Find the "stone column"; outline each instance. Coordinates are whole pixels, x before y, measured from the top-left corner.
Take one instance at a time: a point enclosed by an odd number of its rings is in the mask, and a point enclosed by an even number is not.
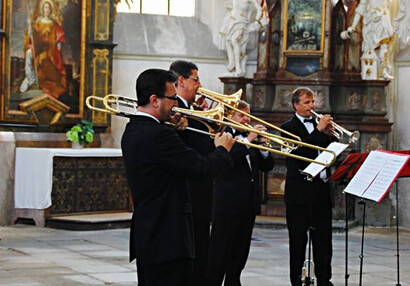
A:
[[[0,150],[3,150],[0,154],[0,225],[8,225],[12,223],[12,215],[14,211],[14,173],[15,151],[15,138],[13,132],[0,132]]]

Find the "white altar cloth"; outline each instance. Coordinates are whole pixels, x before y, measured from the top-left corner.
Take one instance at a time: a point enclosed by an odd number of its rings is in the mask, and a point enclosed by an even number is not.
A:
[[[15,177],[15,189],[14,187],[15,208],[45,209],[51,206],[51,198],[53,171],[53,157],[57,156],[68,157],[121,157],[122,153],[121,149],[105,148],[86,148],[82,149],[60,148],[22,148],[16,148]]]

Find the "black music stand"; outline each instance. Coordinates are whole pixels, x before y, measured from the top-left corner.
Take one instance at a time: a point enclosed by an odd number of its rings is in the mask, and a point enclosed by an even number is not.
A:
[[[327,180],[334,181],[338,181],[338,184],[346,186],[349,181],[354,176],[361,166],[367,157],[368,153],[352,153],[347,157],[335,171]],[[348,223],[348,194],[344,192],[345,196],[345,286],[348,286],[349,273],[348,272],[348,228],[349,230]]]
[[[396,188],[396,241],[397,271],[397,282],[396,286],[401,286],[400,281],[400,277],[399,250],[399,224],[398,203],[398,188]],[[400,178],[405,177],[410,177],[410,161],[409,159],[406,166],[399,175]],[[399,151],[394,151],[394,153],[409,155],[410,155],[410,150],[403,150]]]
[[[360,168],[363,163],[367,157],[369,153],[359,153],[357,154],[352,154],[343,162],[340,171],[339,167],[334,174],[329,178],[335,181],[340,180],[347,180],[352,178]],[[396,192],[396,218],[397,256],[397,282],[396,286],[401,286],[400,281],[399,254],[399,229],[398,206],[398,189]],[[365,217],[366,203],[361,197],[359,204],[363,205],[363,212],[362,235],[362,239],[360,259],[360,276],[359,285],[362,285],[362,275],[363,259],[364,237]],[[402,168],[393,182],[394,182],[400,177],[410,177],[410,160],[408,160],[406,165]],[[410,150],[406,150],[402,151],[383,151],[385,152],[393,154],[410,155]],[[348,233],[346,229],[346,263],[345,282],[347,286],[347,280],[349,276],[347,272],[347,235]],[[346,228],[347,226],[347,215],[346,217]],[[384,196],[382,196],[379,202],[383,199]],[[387,189],[385,193],[389,192]],[[347,199],[346,202],[347,205]],[[346,209],[347,212],[347,206]]]

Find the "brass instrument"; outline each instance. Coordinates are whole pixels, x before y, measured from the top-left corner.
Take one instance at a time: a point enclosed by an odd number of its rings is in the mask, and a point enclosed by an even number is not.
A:
[[[266,138],[270,141],[283,145],[294,150],[302,146],[315,149],[321,151],[331,153],[332,159],[327,162],[323,162],[287,152],[277,150],[273,148],[251,143],[241,141],[237,141],[238,143],[273,153],[312,163],[316,163],[327,167],[333,164],[336,160],[336,155],[333,151],[317,146],[302,142],[298,136],[284,130],[282,132],[299,139],[292,139],[262,131],[237,123],[233,121],[229,122],[224,119],[230,118],[231,112],[225,109],[229,105],[233,111],[244,113],[251,118],[261,122],[266,122],[258,118],[236,108],[240,98],[236,100],[233,96],[229,98],[228,103],[220,101],[215,108],[204,111],[199,111],[175,107],[171,108],[173,112],[177,112],[199,121],[207,126],[209,132],[204,131],[188,127],[185,129],[215,137],[216,133],[221,132],[227,125],[237,130],[252,132]],[[114,94],[110,94],[102,98],[91,96],[87,97],[86,102],[87,107],[94,110],[125,117],[131,117],[136,115],[137,107],[137,99],[130,98]],[[94,107],[91,102],[102,102],[104,108]],[[265,125],[272,126],[276,129],[283,130],[268,123]],[[168,122],[168,124],[174,124]]]
[[[289,153],[298,148],[299,147],[289,141],[285,141],[278,138],[274,137],[275,135],[264,131],[260,131],[258,132],[263,132],[264,136],[259,135],[257,136],[262,138],[262,137],[267,139],[267,141],[260,144],[264,145],[262,146],[273,148],[274,144],[273,146],[272,142],[281,146],[280,148],[282,152],[284,152]],[[255,130],[253,126],[249,124],[245,124],[245,126],[251,128]],[[227,119],[231,122],[233,122],[233,120],[229,119]]]
[[[138,104],[137,98],[136,99],[114,94],[109,94],[104,97],[90,96],[86,97],[86,105],[89,109],[110,114],[111,115],[115,115],[130,118],[136,115]],[[210,135],[210,133],[205,131],[189,127],[184,128],[189,130],[206,135]],[[96,104],[94,103],[99,102],[103,104],[104,108],[97,107],[92,103]],[[176,124],[169,122],[165,122],[166,124],[174,126]]]
[[[247,146],[277,154],[312,163],[316,163],[327,167],[331,165],[335,162],[336,158],[336,154],[334,152],[321,147],[309,144],[295,140],[262,131],[257,130],[253,128],[238,123],[234,121],[224,121],[224,116],[225,110],[224,105],[220,103],[216,108],[206,111],[201,111],[191,110],[183,108],[174,107],[172,110],[193,118],[200,121],[204,124],[208,126],[210,124],[206,124],[201,120],[209,121],[214,123],[220,127],[229,126],[237,130],[246,131],[255,133],[272,141],[284,140],[282,142],[288,142],[287,145],[290,145],[290,143],[295,144],[294,149],[296,149],[301,146],[309,147],[326,152],[330,153],[334,156],[330,162],[323,162],[312,159],[298,155],[293,154],[274,149],[274,148],[247,142],[241,141],[236,141],[239,143]],[[213,137],[215,135],[215,131],[219,132],[220,130],[215,129],[211,130],[211,128],[209,135]],[[214,109],[219,113],[218,116],[214,116]],[[211,116],[207,116],[208,112]],[[216,118],[220,117],[221,119]]]
[[[235,93],[231,95],[226,95],[217,93],[203,88],[198,88],[198,94],[203,96],[211,100],[223,103],[228,110],[228,116],[232,116],[234,112],[237,112],[245,115],[251,119],[280,132],[294,138],[299,141],[301,141],[300,137],[294,134],[282,129],[259,118],[243,111],[237,108],[238,105],[241,98],[242,93],[242,89],[240,89]],[[277,135],[271,134],[276,137],[283,137]]]
[[[225,113],[227,121],[234,122],[230,119],[235,111],[248,117],[253,120],[296,139],[293,139],[262,131],[259,131],[252,129],[241,128],[242,124],[234,123],[238,127],[232,127],[238,130],[253,132],[268,139],[268,141],[272,141],[280,145],[282,149],[281,154],[287,156],[283,153],[287,153],[289,158],[290,157],[312,163],[317,163],[321,165],[330,166],[336,161],[336,154],[332,151],[322,147],[302,142],[301,138],[298,136],[274,125],[237,108],[242,94],[242,89],[231,95],[226,95],[217,93],[200,87],[197,92],[200,95],[224,105],[227,111]],[[331,153],[332,157],[331,163],[324,164],[318,161],[302,157],[294,154],[289,153],[299,148],[299,147],[303,147],[315,149],[319,151]]]
[[[344,134],[348,136],[349,142],[351,144],[356,142],[360,137],[360,132],[358,131],[354,131],[352,132],[335,123],[336,122],[332,122],[331,124],[334,130],[330,130],[331,134],[339,140],[342,138],[343,138]],[[323,115],[321,114],[319,114],[314,111],[315,110],[310,110],[310,111],[316,118],[317,123],[321,117],[322,119]]]

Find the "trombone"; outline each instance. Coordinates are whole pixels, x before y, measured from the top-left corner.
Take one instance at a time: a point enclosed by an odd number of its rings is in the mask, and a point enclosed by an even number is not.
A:
[[[237,130],[252,132],[277,143],[279,139],[286,146],[292,146],[292,150],[296,149],[302,146],[315,149],[319,151],[327,152],[332,155],[332,160],[325,162],[319,161],[298,155],[274,149],[274,148],[242,141],[236,141],[240,144],[277,154],[312,163],[316,163],[327,167],[333,164],[336,160],[336,155],[333,151],[314,145],[302,142],[298,140],[285,137],[254,129],[238,123],[223,120],[230,117],[225,115],[230,112],[226,110],[227,103],[220,101],[216,107],[205,111],[192,110],[175,107],[171,108],[173,112],[178,112],[199,121],[207,127],[209,132],[204,131],[188,127],[185,129],[192,131],[208,135],[214,137],[216,133],[220,131],[227,126],[229,126]],[[103,98],[92,96],[87,97],[86,102],[87,107],[93,110],[99,111],[111,114],[130,118],[136,115],[137,107],[137,99],[130,98],[113,94],[109,94]],[[102,102],[104,108],[96,107],[92,105],[92,99],[95,102]],[[233,110],[244,113],[249,117],[249,114],[233,106]],[[231,100],[231,106],[239,104]],[[299,137],[284,130],[284,133],[288,133],[298,138]],[[251,118],[257,118],[257,121],[264,121],[251,115]],[[270,127],[274,125],[268,124]],[[279,129],[276,125],[275,129]],[[172,125],[173,123],[166,123]]]
[[[304,159],[293,157],[297,155],[289,153],[301,147],[312,148],[324,152],[329,152],[332,156],[331,164],[320,164],[322,165],[329,166],[335,162],[337,156],[335,152],[319,146],[310,144],[303,142],[300,137],[283,129],[261,119],[237,108],[242,94],[242,89],[240,89],[235,93],[230,95],[226,95],[214,92],[201,87],[198,90],[198,94],[215,102],[224,104],[226,111],[226,120],[236,125],[235,129],[253,132],[274,142],[282,146],[281,154],[287,156],[282,153],[288,153],[289,157],[292,157],[296,159],[302,160],[312,163],[320,163],[315,160],[304,160],[308,158],[302,157]],[[235,112],[241,113],[251,119],[280,132],[294,138],[294,139],[277,135],[263,131],[259,131],[254,129],[244,129],[243,126],[230,119]]]
[[[349,140],[350,145],[351,144],[356,142],[360,137],[360,132],[358,131],[354,131],[352,132],[335,123],[336,122],[332,122],[331,124],[333,128],[334,129],[330,131],[332,135],[338,139],[339,141],[345,135],[347,135]],[[321,117],[322,119],[323,115],[321,114],[319,114],[314,111],[315,110],[310,110],[310,112],[316,117],[316,121],[317,123]]]
[[[138,103],[137,99],[127,97],[119,95],[113,94],[109,94],[104,97],[93,96],[88,96],[86,99],[86,105],[89,109],[109,114],[123,117],[130,118],[136,115],[137,111]],[[193,128],[188,126],[185,129],[206,135],[210,135],[210,133],[205,131]],[[97,107],[95,106],[96,102],[103,103],[104,108]],[[165,122],[166,124],[174,126],[175,124],[169,122]],[[202,122],[204,124],[210,129],[212,127]]]
[[[242,89],[240,89],[235,93],[231,95],[227,95],[221,94],[202,88],[198,88],[198,94],[213,101],[220,102],[224,104],[227,109],[228,117],[229,118],[236,112],[240,113],[247,116],[251,119],[271,128],[281,132],[282,133],[294,138],[301,142],[301,138],[298,136],[261,119],[248,113],[237,108],[238,105],[241,98],[242,93]],[[279,137],[284,137],[268,133],[272,135]]]

